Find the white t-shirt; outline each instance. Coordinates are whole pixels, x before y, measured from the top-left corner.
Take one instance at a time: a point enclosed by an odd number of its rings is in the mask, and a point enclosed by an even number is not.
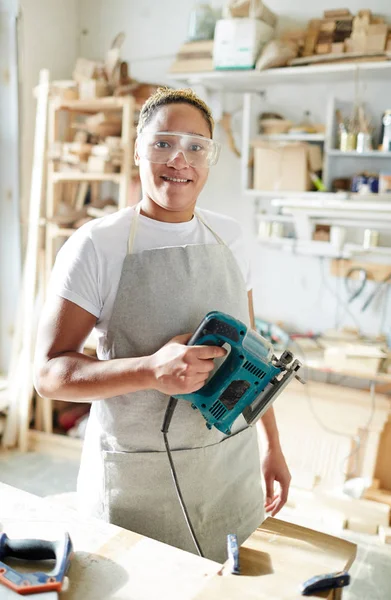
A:
[[[50,280],[49,293],[56,294],[76,304],[95,316],[98,320],[95,327],[98,338],[106,334],[118,288],[124,259],[127,253],[131,221],[135,214],[134,208],[129,207],[111,215],[88,222],[73,234],[58,253]],[[214,244],[218,242],[209,229],[202,224],[198,218],[182,223],[168,223],[155,220],[140,215],[132,253],[159,248],[201,244]],[[206,210],[197,209],[201,216],[231,250],[237,261],[248,290],[252,289],[249,257],[240,225],[234,219]]]

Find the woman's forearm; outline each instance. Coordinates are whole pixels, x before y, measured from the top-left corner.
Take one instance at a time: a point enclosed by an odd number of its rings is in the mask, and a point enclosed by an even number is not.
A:
[[[41,396],[55,399],[79,402],[90,400],[96,400],[152,388],[152,375],[148,362],[148,357],[115,359],[111,360],[100,360],[75,352],[69,352],[51,358],[44,363],[35,375],[35,387]]]
[[[263,432],[267,440],[268,448],[280,448],[280,442],[278,429],[275,417],[274,408],[271,406],[261,418],[260,423],[262,424]]]

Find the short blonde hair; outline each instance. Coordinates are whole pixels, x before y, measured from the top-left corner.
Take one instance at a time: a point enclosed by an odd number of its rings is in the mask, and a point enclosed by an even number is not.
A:
[[[193,90],[189,88],[183,89],[173,89],[166,87],[160,87],[154,94],[149,97],[141,108],[137,129],[137,133],[140,134],[156,112],[162,106],[173,104],[188,104],[197,108],[202,114],[209,127],[211,137],[213,136],[214,122],[211,111],[205,102],[195,94]]]

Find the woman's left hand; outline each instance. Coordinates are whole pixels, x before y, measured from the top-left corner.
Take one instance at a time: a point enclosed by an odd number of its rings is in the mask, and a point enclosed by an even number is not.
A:
[[[265,481],[266,489],[265,509],[267,513],[271,513],[271,516],[275,516],[285,504],[287,500],[291,478],[290,473],[281,449],[278,445],[278,447],[269,448],[263,461],[262,469]],[[274,483],[278,482],[280,488],[276,494]]]

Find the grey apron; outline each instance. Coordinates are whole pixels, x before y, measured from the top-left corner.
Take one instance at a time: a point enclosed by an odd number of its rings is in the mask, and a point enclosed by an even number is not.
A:
[[[82,510],[109,522],[191,552],[196,552],[173,486],[161,428],[169,397],[153,389],[123,395],[93,402],[87,428],[78,482],[78,488]],[[112,315],[100,359],[147,356],[155,352],[174,336],[194,331],[208,311],[217,310],[230,314],[248,324],[249,320],[248,301],[244,280],[235,258],[230,250],[200,217],[196,216],[216,237],[218,244],[168,247],[133,254],[132,250],[139,216],[139,205],[132,220],[128,253],[125,259]],[[198,540],[206,557],[221,562],[226,561],[226,534],[236,533],[241,544],[264,520],[259,451],[256,428],[248,428],[242,416],[236,420],[230,437],[214,429],[208,430],[200,413],[192,409],[190,402],[179,400],[168,435],[179,482]]]

